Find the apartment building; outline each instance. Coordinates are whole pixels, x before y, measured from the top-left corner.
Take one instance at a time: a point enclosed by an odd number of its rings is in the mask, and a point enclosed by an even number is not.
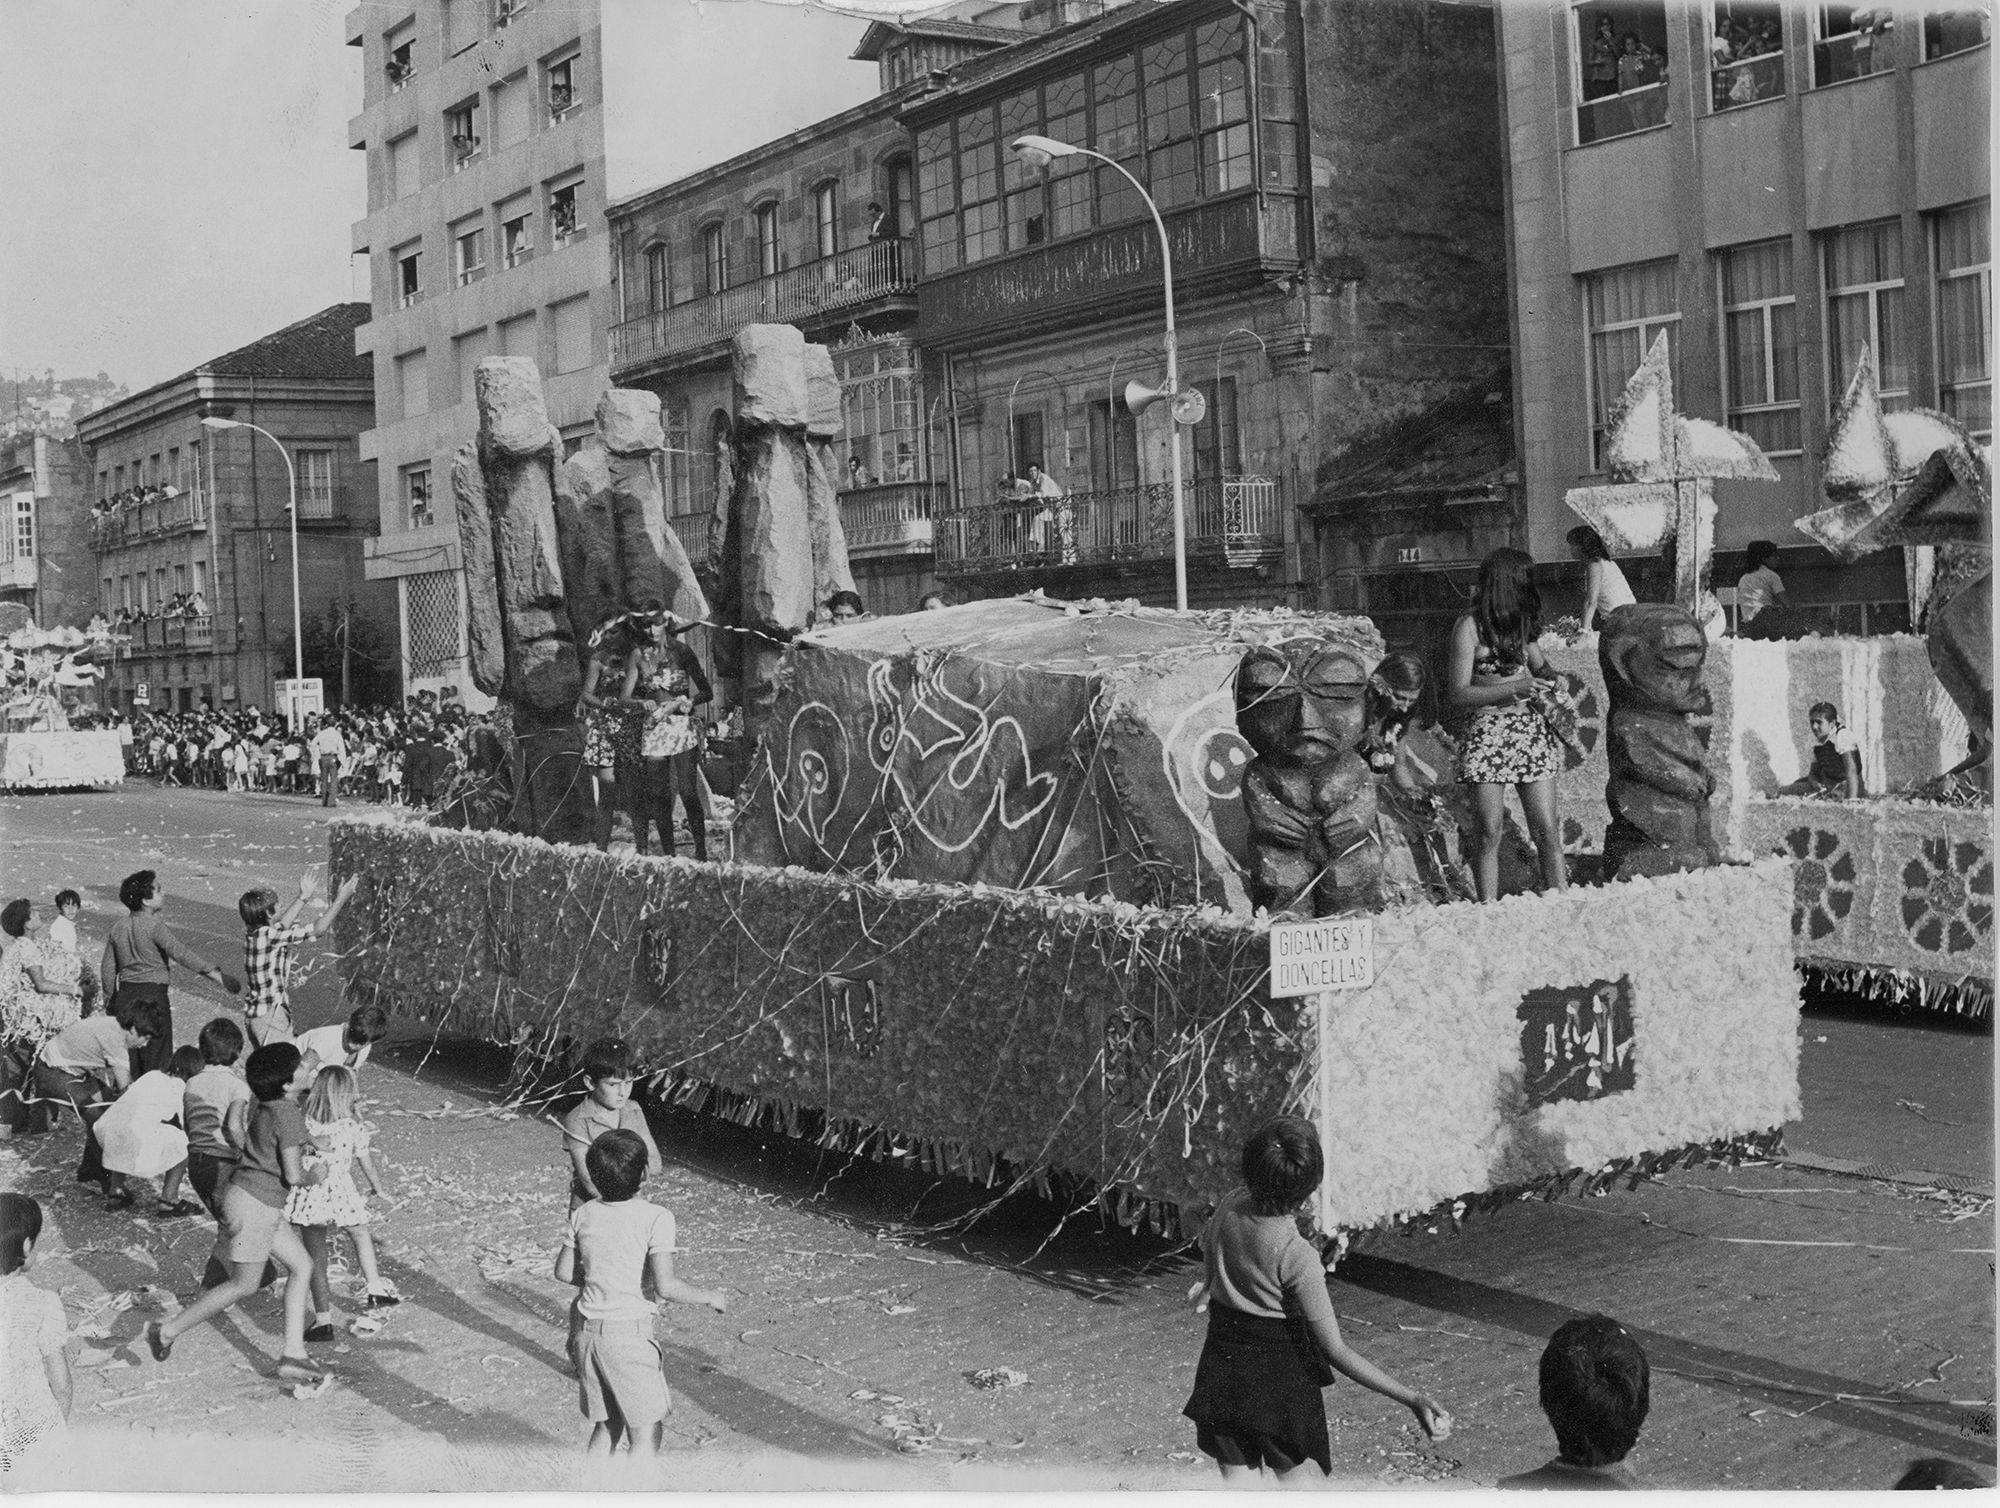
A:
[[[597,0],[413,0],[401,6],[360,6],[346,20],[347,43],[364,50],[364,107],[350,125],[350,143],[367,156],[367,214],[355,225],[353,249],[368,258],[372,320],[358,334],[356,349],[371,360],[379,403],[375,425],[361,436],[362,456],[376,464],[380,529],[367,548],[367,577],[392,585],[405,692],[452,689],[469,706],[485,704],[469,677],[462,556],[449,489],[450,458],[477,433],[471,373],[489,355],[528,356],[538,363],[552,421],[572,443],[589,432],[596,402],[607,384],[606,339],[613,313],[604,221],[605,167],[602,29]]]
[[[371,365],[355,348],[370,306],[346,302],[84,416],[76,428],[92,478],[88,527],[97,609],[124,622],[131,642],[111,668],[99,695],[110,706],[178,710],[276,706],[276,681],[292,675],[294,532],[289,510],[296,478],[299,611],[307,619],[350,608],[387,624],[395,611],[386,589],[366,578],[363,559],[377,526],[375,465],[361,454],[360,439],[375,422]],[[211,429],[203,419],[235,420],[236,428]]]
[[[0,438],[0,574],[0,603],[18,603],[37,627],[84,626],[97,605],[96,579],[88,535],[89,471],[80,442],[73,438],[24,431]]]
[[[1885,404],[1943,409],[1983,439],[1991,436],[1990,49],[1985,6],[1877,7],[1725,0],[1526,0],[1497,7],[1507,163],[1514,389],[1529,549],[1541,560],[1563,559],[1567,488],[1599,477],[1596,450],[1608,409],[1654,338],[1668,335],[1679,408],[1750,433],[1772,458],[1782,482],[1718,484],[1717,584],[1733,582],[1747,541],[1767,537],[1782,546],[1779,566],[1794,601],[1819,607],[1826,626],[1863,634],[1908,627],[1902,561],[1891,551],[1842,569],[1792,526],[1822,504],[1818,464],[1831,414],[1865,345],[1877,359]]]

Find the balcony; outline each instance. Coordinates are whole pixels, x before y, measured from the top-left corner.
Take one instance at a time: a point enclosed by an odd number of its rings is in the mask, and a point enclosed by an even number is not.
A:
[[[1162,282],[1157,231],[1149,219],[1100,229],[1090,234],[926,278],[919,299],[918,342],[964,346],[981,336],[1004,334],[1009,338],[1072,324],[1081,316],[1094,321],[1161,305]],[[1298,201],[1288,194],[1267,194],[1261,216],[1258,196],[1244,193],[1165,214],[1178,298],[1252,285],[1270,274],[1296,269],[1299,264]]]
[[[613,377],[622,377],[633,369],[719,347],[746,325],[754,323],[808,323],[858,309],[879,299],[915,294],[916,259],[908,237],[875,241],[697,300],[626,321],[611,328]]]
[[[1043,570],[1172,560],[1173,550],[1172,487],[1163,482],[1116,490],[1072,493],[1061,499],[1032,498],[984,503],[939,515],[935,528],[935,564],[938,574],[961,576],[1012,570]],[[1198,478],[1185,484],[1186,544],[1189,563],[1248,569],[1280,557],[1284,544],[1284,526],[1277,481],[1263,477]]]
[[[91,549],[101,552],[146,539],[206,528],[208,523],[207,499],[203,495],[191,492],[177,497],[120,509],[92,519],[90,525]]]
[[[38,582],[38,562],[33,556],[0,560],[0,589],[34,589]]]
[[[935,482],[898,482],[840,491],[839,504],[848,555],[855,557],[898,555],[929,553],[933,547],[934,518],[946,502],[943,484]]]

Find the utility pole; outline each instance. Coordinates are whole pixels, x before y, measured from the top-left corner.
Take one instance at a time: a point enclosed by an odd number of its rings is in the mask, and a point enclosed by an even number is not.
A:
[[[341,649],[341,703],[344,709],[351,705],[350,687],[351,671],[351,616],[354,604],[351,596],[341,608],[339,625],[337,630]]]

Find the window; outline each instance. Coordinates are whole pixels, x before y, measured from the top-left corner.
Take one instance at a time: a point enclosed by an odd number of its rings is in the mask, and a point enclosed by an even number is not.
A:
[[[1797,453],[1801,448],[1795,299],[1791,242],[1778,240],[1723,251],[1720,260],[1727,421],[1730,427],[1751,436],[1767,454]]]
[[[1024,133],[1037,132],[1040,119],[1038,91],[1032,88],[1004,99],[999,106],[999,141],[1005,212],[1005,246],[1013,250],[1042,243],[1047,237],[1047,188],[1042,171],[1005,146]]]
[[[512,269],[532,259],[534,251],[530,228],[531,211],[517,199],[500,206],[503,267]]]
[[[1813,47],[1813,86],[1817,88],[1887,70],[1893,66],[1891,39],[1894,21],[1889,8],[1864,5],[1816,5],[1811,8]]]
[[[839,250],[838,185],[834,180],[820,184],[814,191],[816,254],[821,258],[831,257]]]
[[[402,582],[407,671],[411,677],[442,675],[456,669],[463,655],[461,623],[459,575],[452,570],[407,575]]]
[[[481,280],[485,272],[485,258],[484,229],[479,217],[473,217],[452,227],[455,282],[457,286],[464,287]]]
[[[1236,380],[1233,376],[1218,380],[1198,381],[1191,385],[1206,399],[1207,410],[1204,420],[1190,429],[1193,446],[1194,475],[1212,478],[1241,475],[1242,471]]]
[[[121,492],[125,490],[126,484],[126,465],[120,464],[115,467],[114,476],[115,490]]]
[[[1931,60],[1985,44],[1990,38],[1990,3],[1979,3],[1932,11],[1924,17],[1924,59]]]
[[[1984,202],[1946,210],[1935,217],[1940,407],[1981,438],[1991,436],[1991,363],[1988,336],[1992,314],[1990,259],[1990,203]]]
[[[728,287],[727,249],[723,225],[713,224],[704,228],[701,233],[703,253],[704,292],[709,295],[718,294]]]
[[[428,463],[405,467],[402,472],[402,489],[409,529],[429,528],[434,523],[432,508],[431,475]]]
[[[1909,406],[1910,373],[1904,334],[1904,285],[1901,222],[1890,220],[1831,233],[1822,242],[1822,268],[1826,298],[1828,351],[1831,365],[1829,392],[1836,397],[1844,392],[1864,345],[1873,351],[1883,407],[1894,410]]]
[[[455,337],[453,345],[459,402],[469,403],[475,400],[475,376],[478,363],[492,353],[489,331],[483,327]]]
[[[111,491],[111,472],[107,469],[98,473],[98,483],[97,496],[100,501],[108,501]]]
[[[665,447],[662,459],[663,472],[662,489],[668,515],[678,517],[696,511],[693,499],[691,456],[689,452],[689,411],[685,400],[670,397],[662,406],[662,413]]]
[[[1052,161],[1047,171],[1048,233],[1052,239],[1078,234],[1091,226],[1092,165],[1087,158],[1073,157]],[[1044,89],[1045,133],[1052,138],[1072,142],[1089,140],[1088,113],[1089,99],[1088,76],[1081,72],[1051,80]]]
[[[1013,415],[1011,429],[1010,470],[1018,477],[1025,477],[1030,466],[1039,467],[1046,471],[1043,415],[1038,409],[1025,412],[1017,412]]]
[[[1133,56],[1127,55],[1097,64],[1091,72],[1094,101],[1094,149],[1122,163],[1131,172],[1139,176],[1144,170],[1139,155],[1140,144],[1137,67]],[[1107,167],[1095,168],[1097,224],[1114,224],[1144,215],[1143,203],[1122,176]]]
[[[452,172],[460,171],[477,158],[481,144],[477,127],[477,98],[446,111],[445,119],[445,135]]]
[[[949,122],[919,131],[916,172],[923,267],[928,275],[948,271],[958,265],[959,242],[953,164],[953,128]]]
[[[580,180],[552,189],[549,200],[549,211],[553,246],[561,248],[582,234],[579,212]]]
[[[892,158],[884,167],[886,182],[886,233],[890,236],[910,235],[914,227],[914,184],[912,160],[908,155]]]
[[[1203,191],[1213,196],[1252,185],[1252,164],[1246,67],[1243,58],[1243,36],[1239,19],[1233,15],[1196,27],[1195,39],[1197,124],[1200,131],[1200,163]]]
[[[848,460],[858,460],[871,485],[922,481],[926,475],[923,382],[917,354],[905,341],[893,338],[863,342],[835,349],[834,360],[841,382],[844,435]],[[836,486],[845,490],[855,485],[852,469],[844,459],[837,468]]]
[[[424,415],[429,409],[427,351],[421,347],[398,357],[396,363],[398,386],[401,399],[401,416],[406,419]]]
[[[1577,141],[1581,145],[1665,124],[1666,120],[1667,27],[1663,0],[1584,0],[1571,6],[1573,81],[1577,102]]]
[[[398,308],[408,308],[417,303],[421,296],[420,249],[414,245],[397,248],[393,254],[397,268]]]
[[[554,371],[558,373],[577,371],[590,366],[592,339],[589,295],[584,294],[551,306],[554,335]]]
[[[774,276],[780,269],[779,217],[778,206],[773,202],[758,207],[754,212],[758,254],[759,277]]]
[[[116,610],[117,604],[115,593],[115,583],[113,578],[103,578],[101,582],[100,612],[107,617]]]
[[[958,146],[957,162],[961,218],[962,258],[968,264],[999,255],[1005,249],[1001,222],[999,150],[993,109],[989,107],[960,117],[957,124]]]
[[[413,38],[410,28],[406,27],[384,38],[387,49],[385,68],[392,93],[400,91],[408,82],[414,73]]]
[[[119,607],[130,610],[135,604],[133,585],[133,578],[129,575],[119,577]]]
[[[1775,0],[1715,0],[1709,8],[1710,97],[1712,110],[1719,111],[1760,100],[1782,97],[1785,92],[1781,10]]]
[[[1145,177],[1156,204],[1163,210],[1194,201],[1200,188],[1195,147],[1187,39],[1184,33],[1177,33],[1141,49],[1145,132],[1148,147]]]
[[[12,541],[14,559],[32,559],[36,552],[36,520],[34,495],[30,492],[16,494],[14,498],[14,525]]]
[[[165,566],[155,568],[152,579],[153,589],[153,601],[163,606],[168,602],[167,573]]]
[[[1675,287],[1675,263],[1671,260],[1600,272],[1584,278],[1589,335],[1590,410],[1593,466],[1602,466],[1601,445],[1608,414],[1661,331],[1667,332],[1677,372],[1679,315]]]
[[[502,322],[499,327],[499,354],[512,357],[525,357],[540,362],[538,343],[537,317],[533,311]]]
[[[546,97],[552,123],[563,119],[577,102],[577,58],[573,55],[548,64],[545,70]]]
[[[187,589],[187,569],[185,563],[176,563],[172,568],[173,577],[172,582],[175,597],[185,596]]]
[[[496,27],[503,28],[509,25],[527,10],[529,0],[494,0],[494,23]]]
[[[331,449],[298,447],[293,451],[298,481],[299,517],[303,519],[326,519],[334,517],[334,454]]]
[[[421,185],[421,174],[418,156],[418,136],[414,130],[388,143],[390,192],[391,199],[402,199],[417,193]]]
[[[644,249],[643,258],[646,311],[650,313],[662,312],[669,307],[668,255],[666,245],[655,244]]]
[[[914,76],[913,49],[907,44],[887,49],[883,54],[880,67],[882,86],[885,92],[909,83]]]
[[[205,595],[207,588],[207,564],[206,560],[196,559],[192,565],[193,587],[195,593]]]
[[[1135,486],[1139,480],[1138,471],[1136,419],[1121,399],[1097,399],[1091,405],[1089,417],[1090,449],[1090,485],[1093,490],[1108,491]]]
[[[530,135],[533,112],[532,92],[526,73],[519,73],[495,86],[491,93],[491,128],[496,151],[521,142]]]

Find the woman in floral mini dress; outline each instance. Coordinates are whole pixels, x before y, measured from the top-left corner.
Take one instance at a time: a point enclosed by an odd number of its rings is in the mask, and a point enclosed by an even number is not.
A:
[[[1538,852],[1544,890],[1567,888],[1554,783],[1566,763],[1563,745],[1535,703],[1540,682],[1556,679],[1534,642],[1540,633],[1540,596],[1531,578],[1532,557],[1505,547],[1490,554],[1482,564],[1473,610],[1454,625],[1447,688],[1448,704],[1467,715],[1458,753],[1458,777],[1473,790],[1476,820],[1473,870],[1479,900],[1495,900],[1499,891],[1499,857],[1504,828],[1504,799],[1507,786],[1515,787]]]
[[[664,854],[674,854],[673,814],[676,791],[685,804],[696,859],[707,859],[704,804],[701,796],[699,763],[704,733],[691,711],[712,698],[712,689],[696,655],[676,636],[693,627],[654,607],[648,608],[649,620],[639,631],[640,640],[626,669],[622,695],[641,698],[650,705],[641,735],[644,804],[634,826],[643,850],[648,824],[658,822]]]
[[[591,772],[594,802],[593,841],[600,850],[607,850],[621,797],[617,776],[636,772],[643,715],[639,705],[620,692],[632,643],[628,614],[609,616],[592,634],[587,645],[589,658],[578,708],[584,735],[584,762]],[[646,852],[645,832],[639,814],[643,809],[641,793],[624,793],[623,798],[633,815],[637,851]]]

